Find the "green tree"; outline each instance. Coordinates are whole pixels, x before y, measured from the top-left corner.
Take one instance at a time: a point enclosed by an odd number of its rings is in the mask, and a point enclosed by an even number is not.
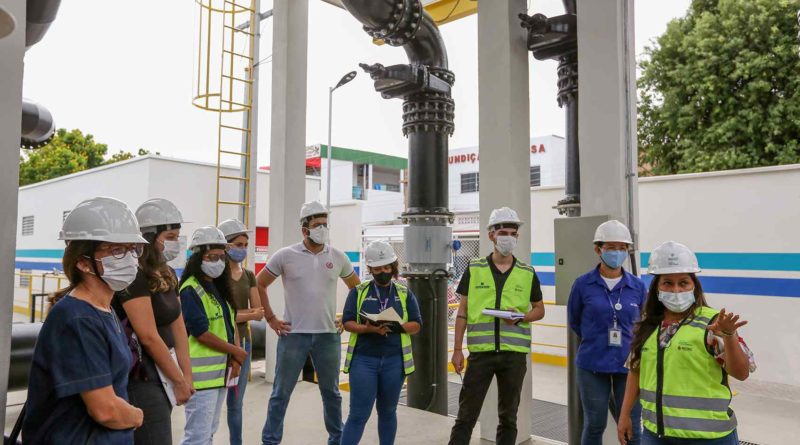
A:
[[[646,48],[639,81],[639,133],[640,164],[647,170],[644,174],[665,174],[708,171],[796,163],[800,162],[800,62],[798,55],[798,33],[797,12],[800,5],[797,0],[694,0],[685,17],[671,21],[654,46]]]
[[[51,141],[41,148],[33,150],[23,150],[20,159],[20,173],[19,182],[20,186],[26,185],[46,180],[92,168],[136,157],[128,152],[120,151],[106,160],[108,149],[107,145],[97,142],[91,134],[83,134],[78,128],[71,131],[59,129]],[[147,150],[139,149],[139,155],[150,154]]]

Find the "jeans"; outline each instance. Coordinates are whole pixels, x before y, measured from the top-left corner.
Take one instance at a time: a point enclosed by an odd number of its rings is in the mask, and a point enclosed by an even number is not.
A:
[[[368,356],[358,354],[354,355],[350,367],[350,411],[342,433],[341,445],[355,445],[360,442],[366,424],[372,412],[373,405],[376,406],[378,417],[378,433],[380,445],[394,445],[397,428],[397,420],[396,411],[402,386],[405,379],[402,356],[398,350],[397,354],[381,357]]]
[[[183,445],[212,445],[214,433],[216,432],[219,425],[221,410],[226,394],[226,388],[200,390],[195,393],[185,405],[186,424],[184,430],[184,436],[180,444]]]
[[[130,379],[128,386],[129,403],[143,410],[144,417],[142,426],[134,430],[134,444],[141,445],[172,443],[171,424],[171,418],[172,406],[160,381],[141,381]]]
[[[664,437],[665,438],[659,438],[646,428],[642,437],[641,445],[691,445],[695,444],[710,445],[738,445],[739,443],[737,431],[735,430],[726,436],[718,439],[688,439]]]
[[[248,354],[246,359],[241,369],[238,385],[236,388],[228,388],[227,393],[227,421],[231,445],[242,445],[242,408],[245,391],[248,381],[252,355],[252,343],[245,338],[240,339],[240,346],[246,350]]]
[[[527,370],[527,354],[518,352],[503,351],[499,352],[470,353],[459,398],[459,409],[457,418],[451,432],[449,445],[469,445],[471,435],[480,413],[484,399],[493,378],[497,376],[498,402],[498,424],[496,436],[496,445],[515,445],[517,433],[516,420],[523,380]]]
[[[340,350],[341,336],[336,333],[307,334],[299,333],[291,333],[278,339],[274,384],[268,407],[267,419],[262,432],[262,444],[267,445],[277,445],[282,441],[284,420],[288,403],[299,377],[307,356],[310,352],[317,373],[319,389],[322,397],[324,412],[324,422],[329,435],[327,445],[338,445],[341,437],[342,425],[341,396],[339,392]]]
[[[577,382],[584,415],[581,445],[603,445],[603,434],[606,428],[610,401],[614,401],[614,420],[617,421],[624,397],[627,374],[617,373],[602,373],[589,371],[581,368],[577,368]],[[633,429],[633,439],[628,441],[628,445],[639,445],[641,433],[641,407],[638,400],[630,412]]]

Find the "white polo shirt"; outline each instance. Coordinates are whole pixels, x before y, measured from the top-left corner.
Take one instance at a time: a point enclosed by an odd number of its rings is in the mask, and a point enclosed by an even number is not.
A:
[[[265,268],[276,277],[281,277],[284,288],[285,300],[284,320],[291,323],[291,333],[337,333],[335,324],[337,280],[353,275],[354,269],[347,256],[341,251],[327,245],[317,255],[311,252],[301,242],[281,249],[269,259]]]

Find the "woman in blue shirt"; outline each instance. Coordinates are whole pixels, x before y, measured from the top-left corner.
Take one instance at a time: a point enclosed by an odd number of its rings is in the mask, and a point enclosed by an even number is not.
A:
[[[367,280],[351,290],[345,304],[342,321],[346,331],[351,332],[344,372],[350,374],[350,411],[342,432],[341,445],[354,445],[360,442],[366,423],[375,404],[378,414],[378,432],[380,445],[390,445],[394,443],[397,427],[396,410],[405,376],[413,372],[414,367],[409,336],[418,332],[421,327],[421,318],[416,298],[405,285],[392,280],[398,276],[398,263],[396,255],[391,246],[383,241],[375,241],[368,245],[365,254],[366,263],[373,280]],[[401,318],[403,322],[391,323],[373,323],[362,316],[378,314],[388,309],[394,309]]]
[[[222,405],[226,397],[227,385],[235,386],[230,378],[239,376],[240,369],[247,357],[247,352],[239,346],[235,325],[235,312],[231,306],[230,277],[226,254],[227,241],[221,231],[212,225],[198,228],[193,234],[190,246],[192,253],[180,280],[180,293],[183,315],[189,335],[189,352],[192,368],[192,380],[196,392],[185,406],[186,423],[181,445],[207,445],[213,443],[213,437],[218,427]]]
[[[624,270],[622,266],[633,243],[627,227],[619,221],[612,220],[599,225],[595,234],[594,249],[600,260],[598,267],[575,280],[568,301],[568,319],[570,327],[580,339],[576,360],[578,386],[584,417],[581,445],[601,445],[610,402],[613,401],[615,422],[623,401],[628,370],[625,365],[630,349],[635,324],[640,318],[641,309],[644,305],[647,290],[643,282],[636,276]],[[632,445],[638,445],[640,438],[640,406],[632,409],[631,418],[635,427],[633,437],[628,443]]]
[[[23,423],[22,436],[24,444],[90,444],[132,445],[134,441],[133,429],[142,425],[143,411],[128,403],[127,385],[131,362],[131,355],[123,328],[110,306],[114,293],[127,287],[136,278],[138,258],[146,241],[142,238],[134,215],[122,201],[100,197],[81,202],[64,220],[59,238],[67,242],[62,261],[63,269],[70,283],[68,287],[57,292],[51,300],[52,306],[37,339],[30,372],[26,413]]]

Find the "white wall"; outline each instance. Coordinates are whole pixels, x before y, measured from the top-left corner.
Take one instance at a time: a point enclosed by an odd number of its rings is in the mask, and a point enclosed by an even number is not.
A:
[[[403,211],[403,195],[398,192],[390,192],[373,189],[368,191],[368,198],[364,203],[363,219],[361,223],[368,224],[378,222],[392,221],[398,219]]]
[[[344,161],[333,159],[331,163],[332,169],[331,203],[340,203],[352,200],[353,174],[353,163],[348,161]],[[327,182],[327,158],[322,158],[321,163],[321,183],[320,196],[323,204],[326,198]]]

